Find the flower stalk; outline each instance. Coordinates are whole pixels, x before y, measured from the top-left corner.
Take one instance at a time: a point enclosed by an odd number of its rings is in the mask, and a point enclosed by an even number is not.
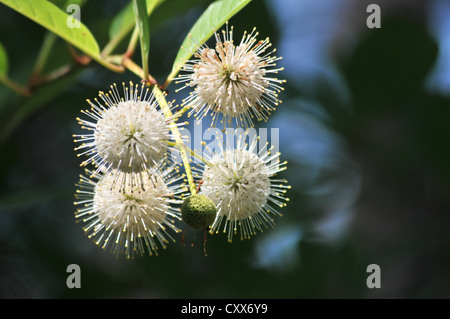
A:
[[[182,158],[186,176],[189,184],[189,188],[192,195],[197,194],[196,185],[194,180],[187,153],[186,147],[184,143],[180,133],[174,119],[169,123],[169,125],[173,135],[175,139],[176,144],[175,146],[179,149],[181,158]],[[167,102],[165,98],[165,94],[160,90],[158,86],[154,86],[153,91],[158,102],[166,118],[173,118],[173,114],[169,107]]]

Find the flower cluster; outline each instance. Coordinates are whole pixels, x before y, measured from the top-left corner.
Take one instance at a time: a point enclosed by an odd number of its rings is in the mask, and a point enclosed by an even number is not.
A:
[[[284,195],[288,187],[286,180],[275,178],[276,174],[286,168],[286,162],[280,162],[278,151],[273,154],[267,143],[258,151],[258,137],[251,139],[246,131],[236,137],[233,147],[220,147],[213,152],[201,154],[203,165],[193,169],[200,182],[196,185],[188,162],[183,159],[185,175],[180,175],[178,168],[172,161],[170,155],[179,151],[180,155],[195,152],[186,148],[178,130],[178,119],[187,108],[199,121],[210,112],[214,126],[220,117],[223,127],[228,127],[234,122],[238,127],[248,129],[254,126],[253,119],[266,121],[271,113],[280,102],[278,94],[284,81],[271,76],[283,69],[276,67],[276,62],[282,58],[272,56],[275,50],[267,51],[271,45],[269,39],[257,40],[258,33],[254,30],[249,34],[245,33],[238,46],[233,43],[233,28],[229,29],[227,25],[221,36],[215,33],[216,44],[214,49],[203,45],[198,47],[193,60],[187,61],[176,83],[186,83],[182,88],[193,88],[191,94],[183,102],[179,112],[173,112],[177,108],[167,102],[163,108],[152,90],[145,85],[123,84],[123,93],[113,84],[109,93],[99,92],[99,99],[87,100],[91,109],[83,111],[84,117],[76,119],[85,133],[74,135],[78,156],[84,157],[81,166],[91,166],[81,178],[77,186],[76,219],[84,223],[85,232],[96,244],[117,254],[124,254],[130,258],[147,252],[151,255],[175,238],[170,234],[181,230],[175,223],[179,220],[196,229],[209,230],[211,234],[217,233],[222,227],[230,243],[239,230],[241,239],[246,239],[267,227],[274,226],[274,216],[281,216],[275,207],[283,207],[288,200]],[[184,177],[187,177],[191,194],[185,194]]]

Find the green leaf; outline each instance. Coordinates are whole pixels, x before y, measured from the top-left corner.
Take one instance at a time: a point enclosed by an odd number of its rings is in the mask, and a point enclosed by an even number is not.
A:
[[[9,63],[7,54],[5,49],[3,45],[0,42],[0,78],[7,76],[8,71],[8,67]]]
[[[140,41],[141,52],[142,62],[142,66],[144,73],[144,79],[146,79],[148,74],[148,61],[150,46],[150,39],[149,24],[146,4],[146,0],[133,0],[135,14],[136,24],[138,28]]]
[[[80,22],[80,27],[70,28],[67,23],[72,17],[64,11],[60,9],[52,3],[45,0],[22,0],[18,1],[10,0],[0,0],[0,2],[32,20],[47,29],[56,34],[86,54],[97,60],[99,59],[100,52],[99,47],[94,37],[88,28],[84,24]]]
[[[196,51],[197,46],[202,44],[208,40],[214,33],[214,30],[218,30],[223,24],[237,13],[252,0],[217,0],[210,4],[193,26],[184,40],[179,51],[178,52],[173,65],[172,71],[166,80],[166,84],[170,83],[177,74],[186,61],[192,56],[192,52]]]

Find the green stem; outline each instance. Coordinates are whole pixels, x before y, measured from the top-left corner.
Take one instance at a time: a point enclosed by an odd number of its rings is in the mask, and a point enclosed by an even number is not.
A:
[[[101,65],[110,70],[119,73],[121,73],[125,71],[124,67],[121,65],[116,65],[109,62],[110,61],[109,57],[103,57],[100,55],[94,55],[90,56],[86,55],[79,55],[74,47],[68,43],[67,42],[67,46],[70,53],[74,61],[78,64],[84,65],[85,66],[92,62],[90,60],[94,60]]]
[[[169,124],[172,132],[175,137],[176,146],[178,147],[183,163],[185,171],[186,176],[189,184],[189,188],[192,195],[197,193],[196,187],[190,165],[188,156],[187,155],[186,147],[183,141],[180,133],[174,119],[172,119]],[[173,114],[165,98],[164,93],[160,90],[158,86],[154,86],[153,91],[158,102],[166,118],[173,118]]]
[[[158,85],[157,81],[149,74],[145,77],[143,70],[130,59],[125,57],[122,62],[122,65],[129,70],[137,75],[143,80],[152,85]]]
[[[100,55],[103,57],[105,57],[109,56],[121,41],[126,34],[126,32],[124,35],[120,34],[112,38],[106,45],[103,49]]]
[[[30,77],[29,84],[29,86],[33,89],[36,87],[45,83],[51,82],[64,76],[68,74],[73,71],[73,69],[71,65],[67,64],[44,75],[37,75]]]
[[[125,71],[124,67],[120,65],[116,65],[109,62],[103,59],[102,57],[98,56],[93,56],[92,58],[101,65],[110,70],[114,72],[121,73]]]
[[[36,61],[35,65],[31,74],[31,77],[36,77],[40,75],[47,61],[52,48],[57,38],[56,34],[52,32],[47,32],[44,38],[44,40],[37,58]]]
[[[187,105],[185,106],[181,109],[176,112],[175,116],[178,117],[180,116],[190,109],[190,107],[191,106]]]
[[[126,51],[124,55],[129,58],[133,55],[137,44],[139,39],[139,31],[137,27],[134,28],[134,29],[131,37]]]
[[[176,71],[172,71],[169,75],[165,81],[162,86],[163,89],[167,88],[167,87],[173,80],[177,74],[178,72],[178,70],[174,70]]]
[[[24,96],[29,97],[31,96],[31,93],[28,88],[24,87],[5,76],[1,76],[0,78],[0,82],[4,84],[5,86],[19,94]]]

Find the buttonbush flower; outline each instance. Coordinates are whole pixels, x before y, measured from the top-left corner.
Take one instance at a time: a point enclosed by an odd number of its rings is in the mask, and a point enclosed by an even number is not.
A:
[[[283,179],[274,179],[275,175],[286,168],[286,162],[280,163],[279,159],[280,153],[273,154],[267,149],[267,145],[256,153],[257,137],[248,144],[245,143],[246,135],[237,135],[234,148],[222,149],[209,158],[204,168],[200,193],[205,195],[213,201],[217,208],[217,216],[211,227],[211,233],[217,232],[223,223],[223,232],[228,234],[228,241],[232,241],[233,235],[237,233],[237,229],[239,226],[241,239],[246,239],[256,234],[256,230],[262,231],[263,227],[274,226],[273,216],[282,216],[273,206],[283,207],[289,199],[284,197],[285,192],[290,186],[286,185],[287,181]]]
[[[222,38],[215,32],[215,38],[216,42],[215,49],[204,45],[198,48],[193,60],[187,61],[182,70],[187,72],[178,76],[176,83],[186,82],[184,87],[194,87],[194,91],[184,100],[183,104],[193,106],[190,114],[195,113],[199,120],[211,111],[214,126],[218,114],[222,114],[225,122],[230,123],[234,118],[239,126],[252,127],[253,123],[252,119],[256,117],[258,121],[262,120],[266,121],[271,113],[280,102],[277,94],[284,89],[279,85],[286,81],[271,76],[284,68],[276,68],[276,62],[282,58],[271,55],[277,50],[266,52],[271,45],[269,38],[257,41],[258,32],[254,29],[250,34],[245,32],[240,43],[236,46],[233,40],[233,27],[228,31],[228,23],[226,30],[222,32]]]
[[[96,98],[93,102],[86,100],[91,105],[91,110],[81,111],[91,119],[77,119],[82,128],[90,132],[79,135],[74,135],[76,143],[82,143],[74,150],[83,150],[78,156],[85,155],[89,157],[80,165],[85,166],[90,163],[97,166],[95,173],[102,171],[116,170],[114,176],[122,181],[122,188],[125,183],[132,184],[136,181],[143,183],[142,172],[157,168],[163,161],[168,162],[167,155],[170,147],[169,142],[172,138],[169,126],[172,117],[166,118],[162,111],[158,108],[158,104],[152,92],[143,83],[141,89],[136,85],[130,82],[129,87],[123,86],[124,97],[121,97],[116,85],[112,85],[109,93],[100,92],[99,96],[103,104]]]
[[[151,255],[157,252],[158,244],[164,248],[170,239],[175,241],[168,231],[180,232],[174,222],[181,219],[179,206],[183,192],[183,185],[175,183],[182,177],[175,175],[173,167],[163,172],[142,174],[144,189],[134,185],[125,184],[124,188],[119,187],[115,177],[118,172],[114,169],[104,174],[97,174],[94,178],[81,175],[76,194],[77,200],[74,204],[80,207],[75,214],[76,219],[84,223],[84,229],[89,238],[93,239],[95,243],[105,249],[109,248],[115,255],[124,254],[128,258],[132,258],[136,255],[144,255],[146,251]]]

